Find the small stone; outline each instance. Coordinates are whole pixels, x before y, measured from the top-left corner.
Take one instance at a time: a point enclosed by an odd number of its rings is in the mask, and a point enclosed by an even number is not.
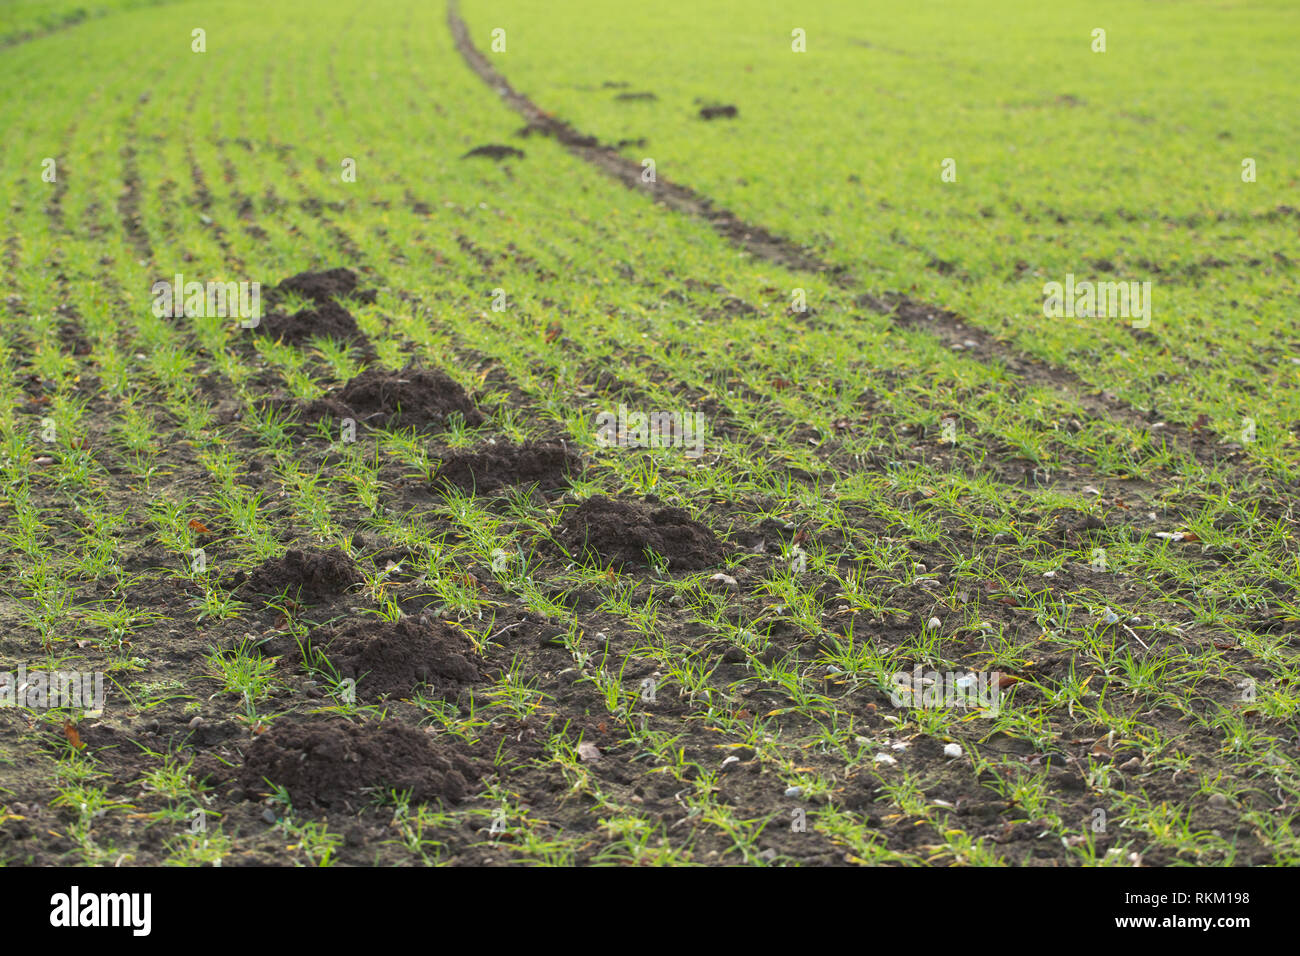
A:
[[[262,819],[267,823],[272,825],[276,823],[277,819],[274,811],[267,807],[262,814]]]
[[[1220,809],[1225,809],[1231,806],[1231,801],[1224,795],[1220,793],[1216,793],[1211,795],[1208,801],[1210,806]]]
[[[956,743],[950,743],[944,746],[944,753],[946,757],[955,758],[962,756],[962,749],[960,745]]]
[[[195,716],[188,724],[188,729],[195,730],[204,722],[201,716]]]
[[[888,766],[896,765],[897,761],[894,757],[886,753],[878,753],[875,757],[873,763]]]
[[[931,631],[941,629],[942,623],[938,617],[932,617],[927,624],[927,629]]]
[[[805,790],[800,786],[791,786],[784,791],[784,796],[788,798],[793,798],[801,796]]]

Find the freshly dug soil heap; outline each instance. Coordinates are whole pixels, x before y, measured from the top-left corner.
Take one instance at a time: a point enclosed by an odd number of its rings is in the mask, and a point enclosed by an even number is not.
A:
[[[335,299],[344,297],[367,303],[375,301],[375,290],[358,291],[359,276],[348,268],[336,268],[319,272],[303,272],[284,280],[267,291],[265,298],[268,310],[254,332],[295,345],[300,345],[317,336],[369,346],[368,340],[349,311]],[[275,308],[290,292],[311,300],[313,304],[290,315]]]
[[[336,268],[318,272],[302,272],[280,282],[278,286],[268,294],[268,298],[277,299],[285,292],[294,293],[318,302],[324,302],[339,297],[354,298],[361,302],[370,303],[375,300],[377,293],[373,290],[357,291],[360,280],[356,273],[347,268]]]
[[[355,621],[341,626],[317,629],[311,636],[312,648],[323,652],[342,677],[356,680],[358,697],[370,701],[389,696],[407,697],[421,684],[428,684],[437,695],[454,697],[463,686],[480,683],[483,677],[473,660],[476,656],[470,641],[461,631],[442,621],[424,623],[409,617],[394,623],[375,620]]]
[[[281,718],[265,733],[255,738],[246,749],[239,781],[247,793],[269,793],[271,783],[286,788],[294,807],[356,807],[391,790],[408,791],[413,802],[441,801],[452,804],[464,799],[480,775],[474,764],[455,746],[436,741],[426,732],[394,722],[355,724],[333,718]]]
[[[614,500],[601,496],[593,496],[567,515],[560,526],[556,537],[570,552],[576,554],[593,553],[615,565],[649,566],[645,554],[646,548],[667,559],[670,570],[687,571],[701,570],[717,565],[725,558],[728,548],[706,526],[692,520],[684,510],[672,507],[653,509],[647,506]]]
[[[583,463],[581,456],[558,441],[490,445],[473,452],[453,452],[444,457],[434,478],[435,484],[443,480],[461,491],[480,494],[490,494],[512,485],[538,485],[543,492],[559,490],[566,486],[568,477],[580,473]]]
[[[289,315],[279,312],[270,312],[264,316],[254,331],[291,345],[300,346],[316,337],[329,338],[338,341],[368,344],[368,340],[357,324],[355,319],[346,309],[334,302],[328,301]]]
[[[482,424],[484,418],[463,388],[440,369],[428,369],[409,366],[397,372],[379,368],[366,369],[333,394],[309,404],[303,416],[308,419],[333,418],[338,419],[351,418],[358,423],[374,427],[423,429],[430,426],[445,427],[452,413],[460,413],[470,427]]]
[[[718,118],[735,118],[738,114],[737,106],[730,104],[703,106],[699,111],[700,118],[707,120],[712,120]]]
[[[344,552],[335,548],[326,550],[314,549],[300,550],[292,549],[280,558],[269,559],[248,573],[241,586],[250,592],[268,596],[284,593],[297,600],[316,601],[338,595],[362,581],[361,573]]]
[[[493,144],[486,144],[475,148],[464,154],[461,158],[486,158],[498,161],[515,158],[520,159],[525,158],[525,153],[521,150],[507,145]]]

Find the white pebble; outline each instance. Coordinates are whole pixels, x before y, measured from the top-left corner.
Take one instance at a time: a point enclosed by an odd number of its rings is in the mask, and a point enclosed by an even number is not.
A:
[[[956,758],[962,756],[962,750],[960,745],[956,743],[950,743],[944,746],[944,755],[950,758]]]

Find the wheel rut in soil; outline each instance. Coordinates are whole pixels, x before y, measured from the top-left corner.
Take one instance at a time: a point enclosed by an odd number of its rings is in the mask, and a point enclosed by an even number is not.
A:
[[[744,220],[694,189],[658,176],[653,184],[642,182],[643,167],[591,135],[583,133],[564,120],[547,113],[511,85],[472,42],[456,0],[448,0],[447,20],[455,45],[469,67],[527,122],[528,131],[555,139],[575,155],[632,189],[650,190],[655,200],[675,211],[703,219],[721,235],[754,256],[789,269],[829,276],[840,286],[851,291],[862,287],[843,266],[831,264],[797,243]],[[1062,391],[1091,415],[1116,421],[1162,438],[1203,465],[1212,465],[1225,456],[1212,441],[1179,424],[1164,422],[1156,430],[1151,410],[1140,409],[1098,389],[1069,369],[1054,365],[1007,347],[992,334],[969,323],[951,311],[896,293],[859,295],[858,304],[889,317],[900,327],[924,330],[951,347],[960,348],[987,365],[998,363],[1027,383]]]

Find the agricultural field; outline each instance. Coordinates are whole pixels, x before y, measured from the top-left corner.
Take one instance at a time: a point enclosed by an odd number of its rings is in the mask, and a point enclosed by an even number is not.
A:
[[[0,863],[12,866],[292,865],[1281,866],[1300,864],[1300,515],[1300,155],[1295,127],[1300,10],[1286,1],[908,4],[702,0],[689,4],[391,0],[298,4],[0,0]]]

